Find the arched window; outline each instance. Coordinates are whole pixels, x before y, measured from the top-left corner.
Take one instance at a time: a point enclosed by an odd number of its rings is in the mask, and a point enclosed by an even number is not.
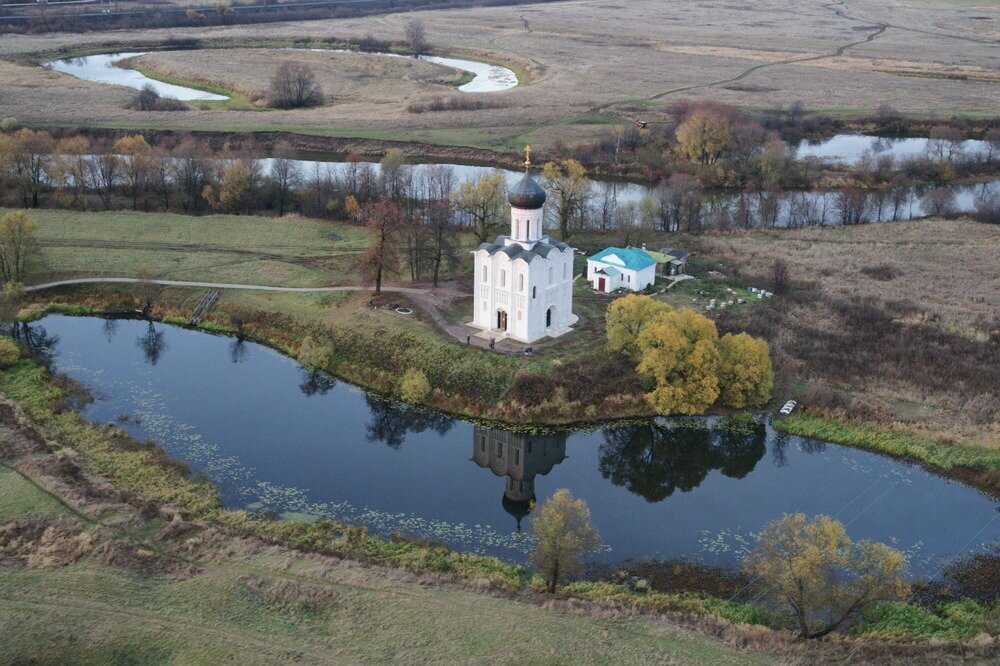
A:
[[[549,267],[548,272],[548,280],[549,284],[552,284],[554,280],[554,271],[553,267]]]
[[[484,264],[483,266],[482,275],[482,280],[484,283],[488,282],[488,278],[489,268],[488,266]]]
[[[563,264],[563,280],[568,279],[568,263]]]
[[[522,273],[523,274],[519,274],[519,285],[518,290],[520,291],[524,291],[524,274]]]
[[[537,286],[533,286],[532,289],[532,297],[534,300],[537,296]]]
[[[500,274],[500,281],[499,286],[501,287],[505,287],[506,277],[506,271],[501,269]]]

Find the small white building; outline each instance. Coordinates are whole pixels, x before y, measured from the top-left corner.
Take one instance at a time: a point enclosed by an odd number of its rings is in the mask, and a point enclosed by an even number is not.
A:
[[[496,335],[528,343],[546,336],[556,336],[565,333],[579,319],[572,313],[573,281],[573,250],[566,244],[542,234],[543,208],[546,198],[545,191],[526,170],[525,176],[508,191],[508,198],[511,208],[511,230],[509,236],[499,236],[494,243],[484,243],[473,252],[475,265],[475,296],[472,326]]]
[[[587,279],[598,292],[609,293],[622,288],[632,291],[638,292],[655,283],[656,273],[656,261],[644,250],[636,248],[626,248],[610,247],[588,258],[587,263]]]

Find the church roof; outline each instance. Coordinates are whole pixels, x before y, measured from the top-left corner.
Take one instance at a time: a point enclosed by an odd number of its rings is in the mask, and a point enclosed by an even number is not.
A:
[[[527,170],[523,177],[508,190],[508,201],[512,207],[523,209],[537,209],[542,208],[546,200],[546,195],[545,191],[533,178]]]
[[[609,247],[588,258],[588,260],[623,267],[632,270],[641,270],[649,267],[655,265],[656,261],[646,252],[637,248],[629,248]]]
[[[554,251],[564,251],[569,248],[568,244],[544,236],[536,242],[530,250],[519,243],[506,244],[509,236],[499,236],[494,243],[482,243],[477,250],[486,250],[490,256],[500,252],[504,253],[512,260],[520,258],[530,264],[534,259],[547,258]]]

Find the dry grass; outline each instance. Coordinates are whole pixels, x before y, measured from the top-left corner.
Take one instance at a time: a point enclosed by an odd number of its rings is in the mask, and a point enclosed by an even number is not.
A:
[[[788,263],[797,289],[768,308],[745,309],[722,320],[726,327],[746,328],[769,339],[787,393],[802,392],[807,384],[829,387],[838,392],[841,408],[863,420],[897,424],[922,434],[1000,450],[1000,399],[995,370],[1000,360],[997,343],[1000,329],[1000,228],[968,221],[929,220],[853,227],[703,236],[687,240],[689,245],[750,283],[766,286],[771,265],[778,257]]]
[[[121,109],[127,93],[108,86],[84,83],[30,66],[0,65],[0,117],[13,116],[36,123],[70,125],[95,122],[112,127],[174,127],[227,130],[276,129],[358,138],[401,139],[507,149],[529,140],[535,145],[584,138],[640,113],[652,121],[679,97],[696,97],[754,107],[786,105],[800,101],[810,108],[872,110],[884,101],[909,112],[948,114],[958,110],[991,115],[1000,104],[1000,87],[995,80],[1000,61],[992,33],[1000,14],[995,6],[956,9],[952,3],[901,0],[889,6],[869,0],[835,8],[820,3],[792,4],[770,0],[748,5],[707,0],[679,3],[640,0],[618,5],[600,0],[577,0],[516,7],[472,8],[351,19],[205,29],[144,30],[80,35],[4,36],[0,57],[23,58],[33,53],[165,40],[166,36],[226,40],[232,45],[250,40],[374,36],[381,39],[401,40],[405,20],[418,15],[427,23],[430,41],[439,48],[515,62],[535,74],[533,84],[483,96],[519,110],[512,115],[507,107],[407,115],[405,105],[409,82],[401,83],[399,105],[356,98],[319,109],[258,113],[247,111],[194,111],[169,117]],[[231,75],[249,88],[261,88],[250,71]],[[891,25],[870,43],[864,41],[880,21]],[[620,114],[593,110],[618,108]],[[838,49],[857,42],[842,55]],[[744,78],[734,79],[764,64]]]

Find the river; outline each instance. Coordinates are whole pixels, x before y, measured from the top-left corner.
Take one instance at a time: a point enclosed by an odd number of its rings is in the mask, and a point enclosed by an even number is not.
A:
[[[529,548],[532,501],[542,502],[561,487],[586,501],[607,548],[592,557],[612,562],[630,558],[685,558],[710,564],[736,565],[763,525],[789,511],[832,515],[845,523],[851,536],[884,541],[908,553],[913,575],[930,575],[965,545],[974,551],[1000,539],[1000,523],[976,535],[995,515],[999,504],[981,493],[909,464],[868,452],[777,433],[765,423],[736,431],[717,418],[669,419],[546,435],[519,435],[387,401],[324,375],[309,373],[289,358],[261,345],[157,323],[51,315],[31,325],[33,340],[48,352],[52,367],[89,386],[96,399],[82,411],[94,423],[114,422],[139,439],[152,439],[219,485],[226,506],[274,512],[288,518],[309,519],[326,516],[365,526],[386,537],[394,532],[438,540],[456,548],[521,562]]]

